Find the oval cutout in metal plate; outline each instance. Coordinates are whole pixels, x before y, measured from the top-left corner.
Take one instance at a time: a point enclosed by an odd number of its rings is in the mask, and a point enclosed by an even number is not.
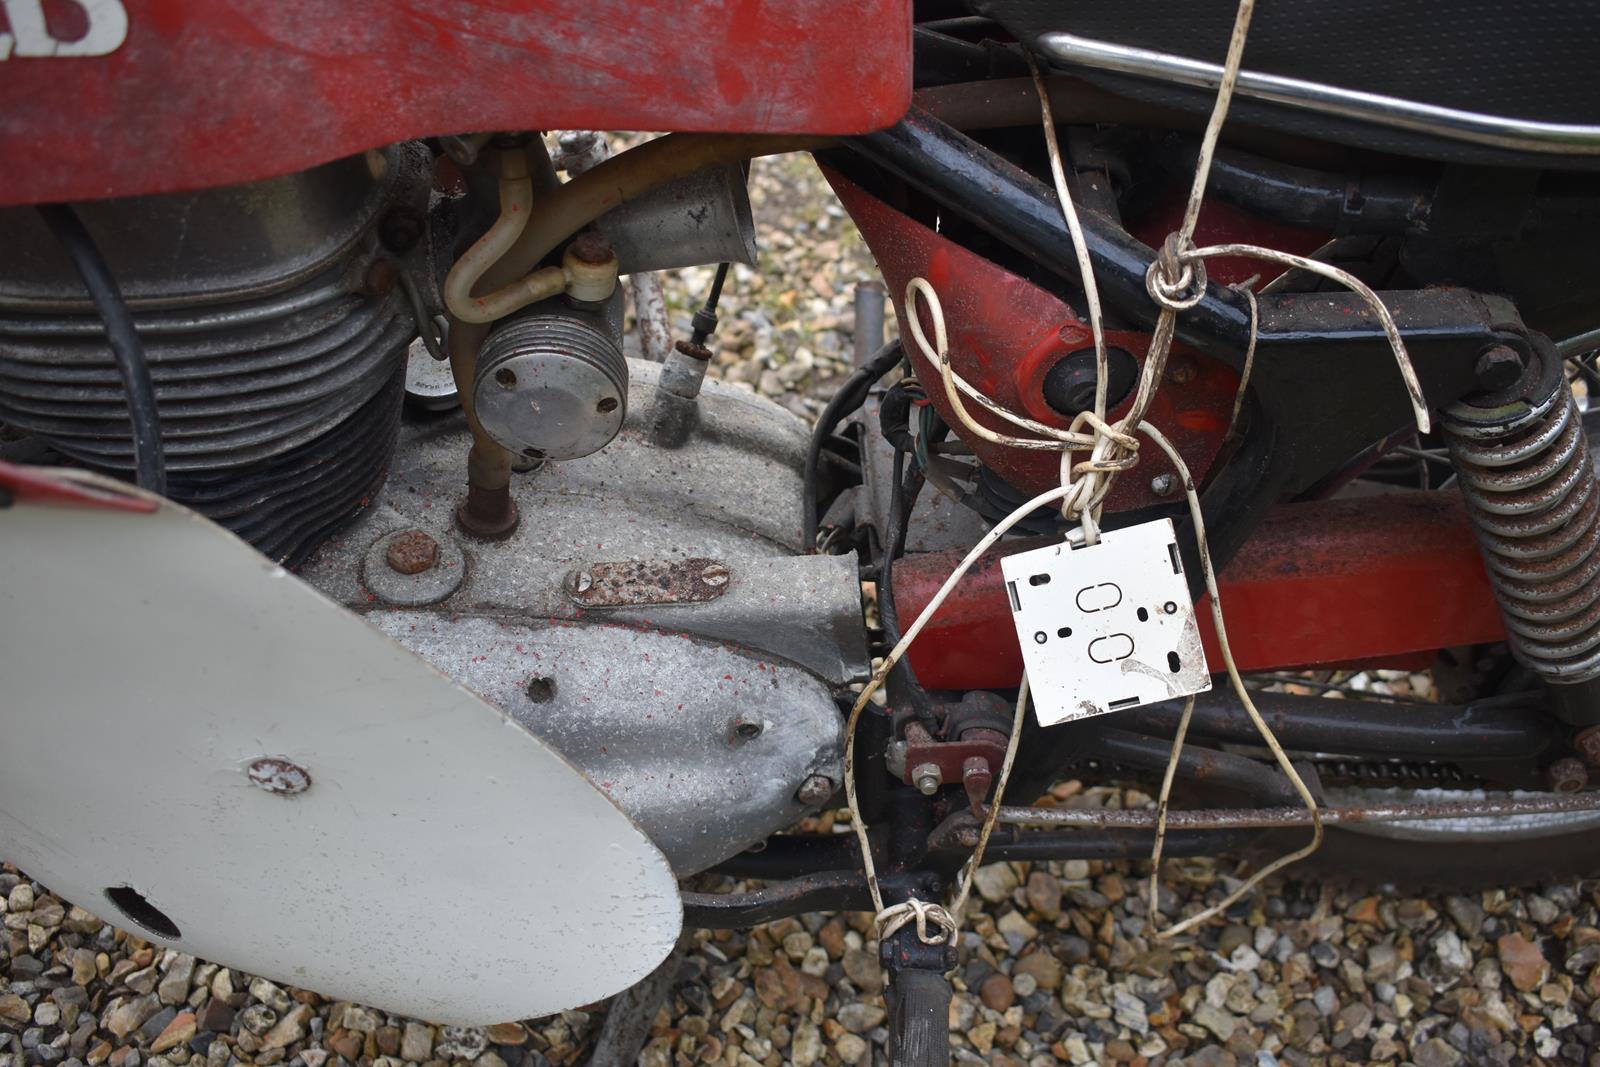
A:
[[[611,801],[550,748],[498,711],[212,523],[167,501],[152,513],[26,504],[21,496],[0,518],[0,853],[68,899],[151,940],[307,989],[443,1023],[478,1025],[548,1014],[615,994],[648,974],[670,951],[682,926],[677,884],[663,855]],[[60,482],[126,493],[127,487],[75,471],[49,471]]]

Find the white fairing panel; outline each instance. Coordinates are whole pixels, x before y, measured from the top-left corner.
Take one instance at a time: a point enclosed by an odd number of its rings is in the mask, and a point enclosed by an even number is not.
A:
[[[153,514],[18,503],[0,513],[0,854],[68,899],[158,942],[300,987],[444,1023],[479,1025],[570,1009],[620,991],[651,971],[670,952],[682,923],[677,888],[664,856],[611,802],[551,749],[491,707],[209,521],[165,501]],[[177,926],[179,937],[162,937],[106,898],[126,886]]]

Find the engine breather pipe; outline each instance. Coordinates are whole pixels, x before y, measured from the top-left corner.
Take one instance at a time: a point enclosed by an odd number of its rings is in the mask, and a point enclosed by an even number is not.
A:
[[[453,264],[444,284],[444,300],[449,311],[459,322],[489,324],[529,305],[564,292],[583,302],[599,302],[608,298],[615,287],[617,274],[614,258],[608,272],[603,265],[569,257],[562,265],[537,269],[480,297],[473,292],[487,271],[504,258],[527,227],[533,205],[533,182],[529,172],[526,153],[521,147],[501,150],[498,155],[500,215],[485,233]]]
[[[834,143],[833,139],[810,136],[681,133],[666,135],[612,157],[562,185],[541,200],[537,215],[522,228],[509,252],[484,274],[482,284],[496,289],[527,275],[561,242],[609,210],[638,197],[660,185],[711,166],[736,162],[759,156],[811,150]]]

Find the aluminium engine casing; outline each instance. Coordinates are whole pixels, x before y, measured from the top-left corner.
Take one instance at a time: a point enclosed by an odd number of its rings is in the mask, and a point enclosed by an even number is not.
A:
[[[470,439],[458,414],[406,424],[387,485],[365,515],[306,562],[301,576],[515,719],[566,756],[645,830],[680,875],[704,869],[795,823],[842,782],[843,718],[835,695],[869,670],[855,557],[801,554],[802,463],[810,433],[803,422],[771,401],[715,380],[704,383],[695,431],[677,448],[655,442],[653,414],[660,365],[629,359],[631,399],[620,435],[599,453],[513,475],[512,490],[522,523],[504,542],[465,539],[452,522]],[[387,563],[387,547],[398,533],[423,530],[439,545],[437,563],[414,575],[400,574]],[[528,812],[530,818],[559,817],[559,812]]]

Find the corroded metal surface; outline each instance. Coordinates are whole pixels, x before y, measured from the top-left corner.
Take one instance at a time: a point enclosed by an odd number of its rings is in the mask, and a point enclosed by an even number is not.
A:
[[[651,403],[662,365],[630,359],[632,403],[621,433],[606,449],[578,460],[555,463],[512,477],[511,499],[524,521],[498,543],[472,542],[460,587],[439,603],[442,610],[536,619],[575,620],[591,610],[569,596],[568,575],[598,562],[711,558],[726,563],[732,576],[723,594],[706,602],[621,605],[604,609],[607,621],[657,627],[727,642],[803,666],[834,685],[865,677],[867,661],[855,556],[800,555],[801,466],[809,436],[804,423],[768,400],[712,379],[703,383],[695,428],[681,447],[667,450],[654,443]],[[362,581],[361,555],[384,534],[410,528],[445,530],[452,502],[459,496],[461,457],[468,441],[464,425],[452,420],[405,426],[387,487],[368,513],[306,563],[301,573],[315,586],[358,611],[373,607],[372,592]]]
[[[728,566],[719,561],[702,557],[676,561],[648,560],[594,563],[571,573],[567,580],[568,592],[574,602],[589,608],[597,608],[707,602],[724,594],[729,587],[730,573]]]

